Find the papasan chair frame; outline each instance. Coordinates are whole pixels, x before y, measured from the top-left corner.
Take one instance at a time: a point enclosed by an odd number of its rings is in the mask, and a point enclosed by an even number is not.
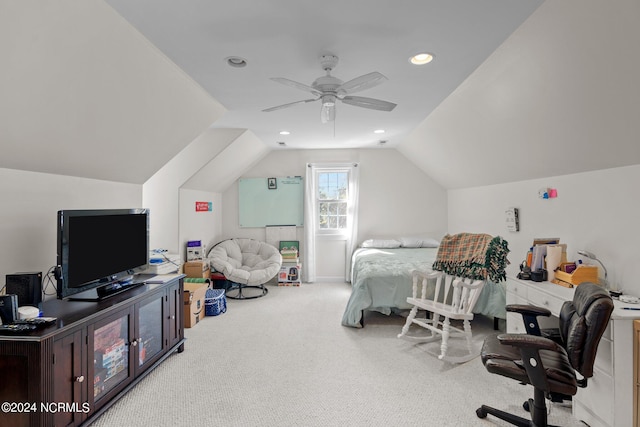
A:
[[[217,243],[208,250],[207,257],[212,268],[224,275],[227,280],[232,283],[231,287],[227,288],[226,293],[227,298],[236,299],[254,299],[267,295],[268,289],[265,284],[279,273],[282,263],[282,258],[277,248],[265,242],[248,238],[232,238]],[[258,294],[245,293],[245,289],[259,289]]]

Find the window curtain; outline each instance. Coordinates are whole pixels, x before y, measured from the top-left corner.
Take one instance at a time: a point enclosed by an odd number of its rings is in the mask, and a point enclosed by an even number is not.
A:
[[[348,230],[346,245],[345,276],[345,281],[351,282],[351,257],[357,241],[358,235],[358,226],[359,182],[359,168],[357,163],[350,166],[349,193],[349,197]]]
[[[316,281],[316,231],[318,227],[318,210],[316,193],[317,189],[317,172],[326,169],[342,169],[349,172],[349,197],[348,204],[349,208],[347,221],[348,225],[345,236],[345,280],[350,282],[351,270],[351,256],[355,245],[357,241],[358,229],[359,170],[358,163],[342,164],[315,164],[307,163],[305,185],[304,212],[305,244],[303,258],[303,278],[305,282],[311,283]]]
[[[316,281],[316,266],[315,262],[316,254],[316,238],[315,231],[317,227],[318,218],[316,214],[318,210],[317,201],[315,194],[316,184],[316,171],[317,167],[307,162],[305,182],[304,213],[304,229],[305,243],[303,255],[303,266],[302,270],[304,282],[312,283]]]

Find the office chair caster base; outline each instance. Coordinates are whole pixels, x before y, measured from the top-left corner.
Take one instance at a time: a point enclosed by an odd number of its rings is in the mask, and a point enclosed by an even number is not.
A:
[[[476,410],[476,413],[477,417],[483,419],[487,417],[488,413],[481,407]]]

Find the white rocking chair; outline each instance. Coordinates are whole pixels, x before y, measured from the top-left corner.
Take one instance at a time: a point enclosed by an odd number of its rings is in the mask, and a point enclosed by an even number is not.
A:
[[[413,296],[406,299],[413,306],[402,330],[398,337],[417,342],[431,342],[441,338],[441,352],[438,359],[456,363],[463,363],[472,359],[478,355],[479,351],[474,350],[472,344],[472,335],[470,321],[474,316],[472,311],[486,280],[473,280],[452,276],[439,271],[427,271],[416,270],[412,271],[413,279]],[[467,354],[462,356],[447,356],[449,337],[466,337]],[[425,337],[411,336],[407,335],[412,322],[429,330],[431,334]],[[417,309],[423,309],[432,314],[431,319],[416,319]],[[427,289],[428,279],[436,279],[433,297],[427,298],[431,294]],[[463,330],[451,325],[449,319],[463,320]],[[444,317],[444,321],[440,322],[440,316]]]

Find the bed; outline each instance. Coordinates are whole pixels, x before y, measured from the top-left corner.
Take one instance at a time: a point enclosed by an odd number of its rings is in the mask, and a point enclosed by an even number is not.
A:
[[[390,248],[376,247],[360,247],[353,253],[351,276],[352,292],[344,312],[341,325],[359,328],[363,327],[362,318],[364,310],[375,311],[388,315],[392,313],[411,308],[406,299],[412,295],[412,279],[411,270],[416,269],[431,269],[438,251],[438,247],[421,247],[417,248],[401,247]],[[473,313],[480,314],[499,319],[506,319],[506,291],[504,282],[498,284],[490,282],[485,285]]]

